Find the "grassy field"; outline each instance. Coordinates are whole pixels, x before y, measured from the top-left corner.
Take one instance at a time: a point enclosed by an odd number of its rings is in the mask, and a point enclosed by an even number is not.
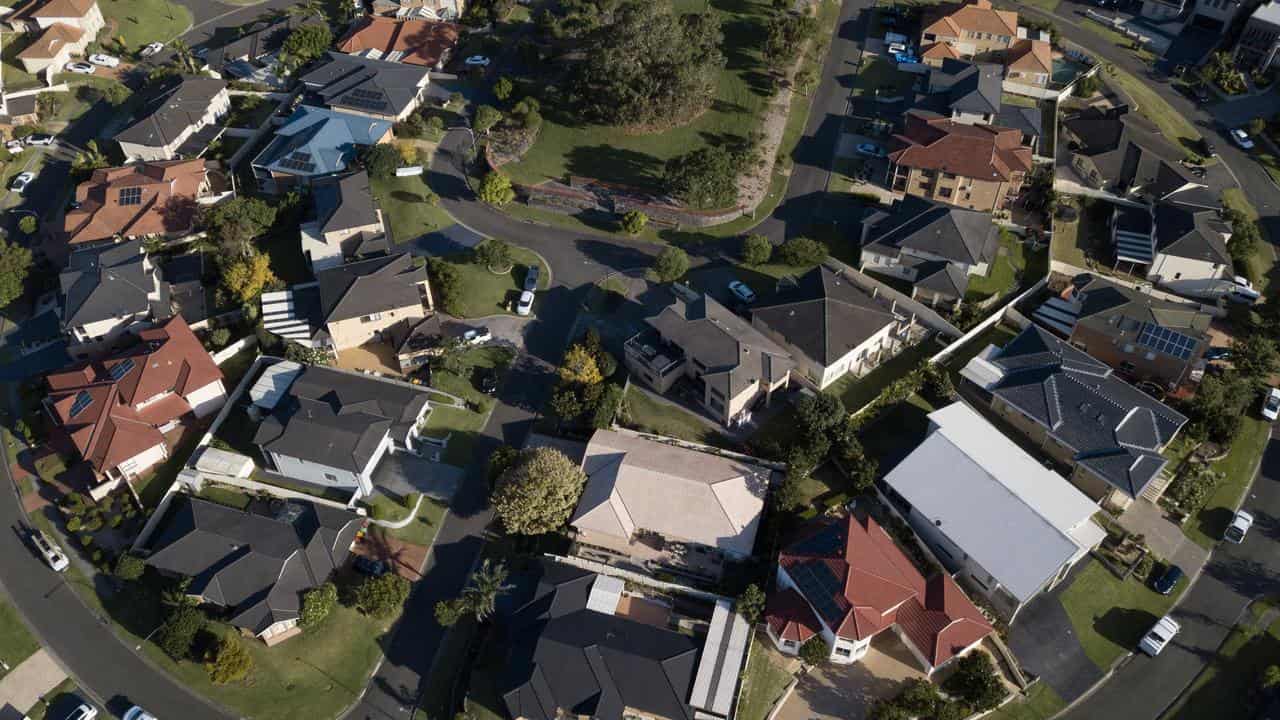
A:
[[[1251,701],[1257,691],[1259,678],[1267,666],[1275,664],[1280,660],[1280,619],[1265,628],[1259,627],[1260,616],[1271,606],[1255,603],[1239,624],[1230,633],[1217,654],[1212,659],[1179,704],[1166,717],[1172,720],[1202,720],[1252,717],[1257,710]]]
[[[1248,261],[1243,271],[1255,284],[1258,289],[1265,294],[1269,288],[1280,282],[1275,246],[1269,240],[1265,225],[1260,223],[1258,227],[1264,241],[1258,244],[1258,250]],[[1260,216],[1257,211],[1244,195],[1241,189],[1233,187],[1223,190],[1222,199],[1224,205],[1235,209],[1256,222]]]
[[[376,534],[384,534],[402,541],[422,546],[431,546],[442,522],[447,508],[441,503],[429,497],[424,497],[414,521],[402,528],[386,528],[370,524],[369,531]],[[407,514],[408,510],[402,505],[381,494],[374,494],[371,504],[382,506],[383,517],[389,520],[399,520]]]
[[[1146,83],[1117,68],[1113,68],[1107,75],[1107,82],[1113,83],[1132,98],[1138,106],[1137,111],[1156,125],[1164,135],[1172,140],[1181,140],[1184,146],[1190,142],[1198,142],[1202,136],[1189,121],[1170,106]]]
[[[750,652],[740,692],[736,717],[740,720],[765,720],[769,711],[793,678],[793,674],[776,662],[777,655],[768,651],[767,645],[771,642],[762,634],[757,634]]]
[[[453,266],[459,273],[463,290],[455,315],[465,318],[481,317],[498,314],[514,315],[515,304],[523,287],[523,282],[529,267],[536,263],[541,269],[539,279],[539,289],[547,289],[550,278],[548,268],[533,252],[513,245],[513,267],[506,273],[497,274],[478,264],[471,262],[466,253],[445,257],[444,261]],[[535,300],[534,313],[539,309]]]
[[[1135,49],[1135,42],[1131,39],[1107,25],[1093,18],[1089,17],[1090,22],[1084,25],[1091,32],[1105,39],[1116,46],[1129,51],[1145,62],[1152,62],[1156,57],[1151,51],[1144,47],[1140,46]]]
[[[688,124],[659,133],[634,134],[622,128],[581,123],[570,109],[544,107],[545,121],[535,144],[521,161],[504,167],[517,183],[534,184],[547,179],[564,179],[569,174],[586,176],[657,191],[666,160],[708,145],[710,141],[731,135],[744,136],[756,129],[769,98],[760,86],[767,68],[759,49],[765,40],[765,21],[772,5],[758,0],[724,0],[710,5],[722,20],[723,50],[728,62],[718,81],[716,96],[710,108]],[[700,0],[677,0],[676,11],[698,12],[709,6]]]
[[[625,395],[626,411],[624,425],[638,430],[709,445],[728,446],[728,441],[717,430],[688,411],[678,407],[655,400],[646,393],[632,386]]]
[[[1253,478],[1255,469],[1270,438],[1271,425],[1264,420],[1249,416],[1243,419],[1241,429],[1232,442],[1231,450],[1226,457],[1214,464],[1214,469],[1224,475],[1224,479],[1215,489],[1203,508],[1183,526],[1184,534],[1203,548],[1211,548],[1221,537]]]
[[[987,720],[1047,720],[1063,709],[1066,705],[1065,701],[1051,688],[1042,681],[1032,686],[1028,692],[1026,697],[1012,701],[986,716]]]
[[[399,243],[407,242],[418,237],[454,224],[453,219],[440,207],[424,201],[427,190],[423,176],[384,179],[370,179],[371,189],[378,206],[383,210],[385,222],[392,237]]]
[[[6,602],[0,601],[0,657],[11,669],[16,667],[24,660],[36,652],[39,645],[14,607]],[[0,668],[0,677],[9,674]]]
[[[937,352],[938,347],[930,342],[922,342],[903,351],[898,355],[882,363],[873,370],[860,378],[847,374],[828,387],[824,392],[839,397],[844,404],[847,411],[854,412],[873,400],[892,382],[904,376],[911,370],[918,366],[923,360]]]
[[[1168,611],[1186,586],[1187,579],[1181,580],[1173,593],[1167,596],[1160,595],[1134,579],[1120,581],[1098,562],[1092,559],[1060,597],[1081,645],[1092,662],[1105,671],[1121,656],[1135,649],[1143,634]]]
[[[894,63],[884,58],[877,56],[859,68],[852,94],[856,96],[867,95],[877,95],[885,97],[895,97],[909,94],[916,79],[915,75],[898,70]]]
[[[186,7],[170,0],[100,0],[99,6],[109,28],[113,20],[117,26],[111,34],[112,38],[123,36],[126,47],[135,51],[152,42],[167,42],[181,34],[192,24],[192,14]]]

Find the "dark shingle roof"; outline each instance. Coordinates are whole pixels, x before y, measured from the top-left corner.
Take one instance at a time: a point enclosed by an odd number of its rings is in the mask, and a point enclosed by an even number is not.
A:
[[[1131,497],[1136,497],[1166,464],[1159,452],[1186,422],[1187,418],[1116,377],[1109,367],[1033,324],[999,350],[990,361],[1005,372],[991,392],[1047,429],[1050,434],[1075,453],[1075,461]]]
[[[379,219],[370,186],[368,175],[362,170],[355,173],[336,178],[325,178],[312,184],[312,198],[322,234],[375,224]]]
[[[865,218],[863,224],[863,245],[880,254],[896,256],[899,249],[912,249],[957,262],[973,265],[992,261],[996,256],[999,245],[999,230],[988,213],[935,203],[915,196],[909,196],[896,202],[890,212],[875,211]]]
[[[1209,210],[1199,210],[1174,203],[1160,203],[1155,207],[1154,216],[1157,252],[1222,265],[1230,266],[1232,262],[1224,236],[1230,232],[1229,226],[1219,218],[1216,212]]]
[[[824,366],[835,362],[897,319],[887,307],[877,302],[859,288],[824,266],[819,266],[799,278],[794,286],[781,291],[778,296],[753,309],[753,317],[784,337],[790,343],[816,362]]]
[[[621,720],[628,707],[649,716],[680,720],[690,720],[695,713],[688,703],[696,674],[700,643],[696,638],[624,617],[586,609],[595,574],[549,562],[541,563],[542,574],[532,599],[502,622],[510,650],[499,690],[510,716],[530,720],[553,720],[564,715],[589,717],[599,720]]]
[[[365,469],[388,433],[401,441],[413,426],[428,401],[428,390],[404,384],[318,366],[306,366],[298,376],[270,415],[263,420],[253,441],[267,451],[357,473]]]
[[[169,145],[183,132],[200,121],[216,96],[227,87],[223,80],[205,77],[187,77],[181,83],[151,104],[139,120],[113,137],[118,142],[153,147],[163,147]]]
[[[290,500],[275,517],[255,514],[179,493],[155,533],[147,563],[158,569],[192,578],[189,591],[232,611],[230,623],[259,634],[274,623],[299,617],[302,593],[324,582],[345,560],[361,521],[357,514],[305,501]]]
[[[1136,324],[1149,324],[1176,330],[1194,337],[1202,337],[1212,321],[1213,316],[1200,310],[1198,306],[1164,300],[1103,278],[1097,277],[1077,291],[1082,304],[1077,322],[1109,335],[1116,335]]]
[[[913,265],[916,275],[913,285],[918,288],[956,298],[962,298],[967,289],[968,281],[968,274],[951,263],[939,261],[921,261]]]
[[[426,83],[429,71],[426,67],[365,58],[331,51],[327,53],[328,62],[300,77],[309,91],[317,93],[326,107],[364,112],[394,117],[415,104]]]
[[[995,114],[999,112],[1001,104],[1003,68],[999,65],[967,62],[948,58],[943,60],[941,67],[932,70],[929,79],[930,87],[934,92],[945,93],[950,110],[974,114]]]
[[[70,255],[67,268],[60,274],[59,280],[63,301],[63,324],[70,327],[132,315],[149,309],[159,318],[169,317],[167,284],[159,282],[157,269],[146,267],[146,258],[140,240],[132,240],[113,245],[75,252]],[[159,299],[153,303],[148,294],[159,292]]]
[[[316,274],[321,300],[321,315],[328,323],[421,304],[419,284],[427,280],[426,268],[414,268],[412,257],[403,253],[355,262],[320,271]]]
[[[1037,139],[1042,133],[1042,114],[1038,107],[1028,107],[1013,105],[1001,104],[994,123],[999,126],[1013,128],[1020,130],[1027,136]]]

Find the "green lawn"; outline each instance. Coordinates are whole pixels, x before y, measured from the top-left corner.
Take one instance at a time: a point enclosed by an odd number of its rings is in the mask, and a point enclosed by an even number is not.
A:
[[[937,352],[938,348],[933,342],[922,342],[904,350],[898,355],[882,363],[872,371],[859,379],[847,374],[828,387],[824,392],[839,397],[844,404],[847,411],[854,412],[873,400],[892,382],[904,376],[924,360]]]
[[[758,633],[754,639],[742,681],[739,697],[736,717],[740,720],[764,720],[773,705],[781,695],[793,678],[793,674],[776,662],[776,655],[767,651],[767,644],[772,643],[764,635]]]
[[[1166,716],[1172,720],[1216,720],[1220,718],[1244,718],[1253,716],[1257,709],[1251,701],[1257,695],[1259,678],[1267,666],[1275,664],[1280,660],[1280,619],[1265,628],[1258,627],[1259,616],[1255,613],[1247,613],[1239,624],[1235,627],[1180,703]]]
[[[1034,108],[1038,107],[1037,99],[1021,95],[1010,93],[1003,93],[1001,99],[1001,104],[1023,107]],[[1055,6],[1058,0],[1051,0]]]
[[[39,647],[39,643],[33,636],[15,608],[7,602],[0,601],[0,659],[12,669],[17,667],[21,662],[36,652]],[[0,678],[8,673],[0,669]]]
[[[1243,269],[1244,274],[1252,280],[1257,288],[1265,294],[1268,289],[1280,281],[1275,247],[1269,241],[1265,225],[1259,223],[1258,228],[1263,237],[1263,242],[1259,243],[1257,251],[1248,261]],[[1257,221],[1259,216],[1257,211],[1244,195],[1241,189],[1233,187],[1223,190],[1222,199],[1224,205],[1236,209],[1252,220]]]
[[[241,510],[246,510],[253,500],[252,496],[236,487],[209,482],[205,482],[197,496],[205,500]]]
[[[1107,75],[1107,81],[1116,84],[1124,92],[1131,96],[1138,106],[1137,111],[1156,125],[1167,138],[1176,141],[1180,141],[1185,145],[1190,142],[1198,142],[1202,136],[1189,121],[1175,110],[1152,89],[1149,84],[1117,68],[1112,68]]]
[[[1054,259],[1081,268],[1089,268],[1089,258],[1096,258],[1110,251],[1110,235],[1107,225],[1110,213],[1110,205],[1102,202],[1087,201],[1078,209],[1079,215],[1076,221],[1066,222],[1054,218],[1053,223],[1054,233],[1050,243],[1050,253]]]
[[[169,457],[154,470],[149,471],[142,476],[133,480],[132,484],[145,508],[154,508],[175,480],[179,472],[183,469],[204,432],[188,432],[170,453]]]
[[[877,55],[859,68],[853,91],[853,95],[877,95],[885,97],[907,96],[911,91],[916,79],[915,75],[898,70],[894,63]]]
[[[1019,276],[1041,277],[1047,269],[1047,249],[1043,247],[1034,251],[1030,250],[1018,236],[1008,232],[1001,240],[1002,253],[995,258],[987,276],[970,276],[965,299],[972,300],[981,300],[994,295],[1003,295],[1015,289],[1019,285]]]
[[[43,84],[36,76],[25,71],[16,56],[27,47],[34,38],[31,34],[22,34],[6,32],[0,32],[0,43],[3,47],[0,51],[0,59],[2,66],[4,88],[9,91],[15,91],[39,87]]]
[[[1122,655],[1135,649],[1138,642],[1155,621],[1167,613],[1186,586],[1187,579],[1181,580],[1173,593],[1167,596],[1160,595],[1134,579],[1120,581],[1097,561],[1091,559],[1062,595],[1061,600],[1080,643],[1091,661],[1105,672]]]
[[[1248,416],[1243,419],[1240,432],[1234,438],[1230,451],[1226,457],[1214,464],[1214,469],[1224,474],[1224,479],[1215,489],[1203,508],[1183,526],[1184,534],[1203,548],[1211,548],[1221,537],[1253,478],[1254,471],[1270,438],[1271,425],[1264,420]]]
[[[485,346],[470,349],[464,352],[461,359],[464,370],[460,373],[454,373],[442,370],[438,370],[432,373],[431,387],[462,398],[476,406],[483,412],[487,412],[494,402],[493,398],[479,391],[472,382],[472,375],[476,368],[498,368],[503,372],[513,359],[513,350],[499,346]]]
[[[621,424],[634,429],[703,444],[731,447],[731,443],[707,421],[703,421],[685,409],[670,404],[659,402],[637,388],[631,387],[625,397],[625,414]]]
[[[370,533],[385,534],[412,544],[430,547],[442,523],[447,508],[439,502],[429,497],[424,497],[413,522],[402,528],[386,528],[374,525],[369,525]],[[390,520],[399,520],[409,512],[404,506],[383,495],[377,494],[372,497],[372,504],[384,506],[382,517]],[[371,500],[366,498],[367,503]]]
[[[512,245],[513,266],[505,273],[494,273],[487,268],[471,261],[468,252],[442,258],[460,274],[462,292],[454,314],[464,318],[482,317],[498,314],[514,315],[514,306],[519,297],[528,268],[535,264],[541,268],[538,285],[540,290],[548,288],[550,278],[549,270],[534,252]],[[536,301],[532,313],[537,314],[539,307]]]
[[[123,36],[126,47],[135,52],[153,41],[167,42],[180,35],[192,24],[192,15],[186,7],[170,0],[101,0],[99,6],[108,26],[114,21],[116,25],[116,30],[109,35],[113,38]]]
[[[391,235],[398,242],[407,242],[420,236],[454,224],[453,219],[437,204],[433,205],[425,201],[427,190],[424,176],[396,177],[385,179],[370,179],[371,189],[378,205],[382,210]]]
[[[1086,24],[1086,28],[1091,32],[1105,39],[1116,46],[1129,51],[1145,62],[1149,62],[1157,58],[1150,50],[1145,47],[1134,48],[1135,42],[1123,34],[1117,31],[1108,25],[1089,17],[1092,22]]]
[[[448,444],[443,454],[443,461],[461,468],[469,464],[472,458],[472,451],[478,432],[483,428],[485,416],[471,411],[447,407],[434,407],[429,414],[425,426],[425,432],[429,435],[440,437],[449,434]]]
[[[565,180],[569,174],[591,177],[650,190],[659,190],[664,164],[669,159],[703,147],[726,136],[745,136],[756,130],[769,97],[760,89],[761,79],[768,71],[760,50],[765,37],[765,21],[772,6],[760,0],[725,0],[709,5],[697,0],[678,0],[676,11],[691,12],[711,8],[722,20],[724,54],[729,60],[717,83],[716,96],[710,108],[688,124],[662,132],[638,134],[618,127],[582,123],[570,109],[544,106],[545,121],[533,148],[518,162],[503,167],[517,183],[535,184],[548,179]]]
[[[1051,688],[1043,682],[1038,682],[1029,689],[1025,698],[1021,698],[1010,702],[985,717],[989,720],[1047,720],[1055,715],[1066,706],[1065,701]]]

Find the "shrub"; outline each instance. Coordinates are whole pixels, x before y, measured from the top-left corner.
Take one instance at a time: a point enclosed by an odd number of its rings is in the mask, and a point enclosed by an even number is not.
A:
[[[513,465],[500,477],[492,497],[495,512],[509,533],[527,535],[536,535],[557,530],[567,522],[580,497],[586,478],[580,467],[561,452],[552,448],[538,448],[519,455]]]
[[[239,681],[245,678],[253,668],[254,664],[252,657],[243,643],[237,636],[228,634],[222,637],[206,658],[205,666],[213,683],[218,685]]]
[[[477,197],[482,201],[491,205],[501,207],[513,201],[516,195],[509,177],[497,171],[492,171],[484,176],[477,190]]]
[[[122,514],[118,514],[112,516],[109,522],[110,527],[114,528],[118,528],[122,523],[124,518]]]
[[[145,571],[146,566],[144,561],[138,557],[127,553],[123,553],[117,557],[114,570],[114,574],[116,577],[126,581],[135,581],[141,578]]]
[[[88,534],[81,534],[78,539],[81,545],[87,550],[91,547],[94,541],[92,535]]]
[[[37,231],[39,227],[39,219],[34,215],[23,215],[19,221],[18,226],[20,231],[26,235],[34,235]]]
[[[787,241],[780,246],[777,251],[778,260],[787,265],[805,267],[815,265],[825,260],[828,254],[826,246],[819,242],[808,238],[798,237]]]
[[[82,521],[82,529],[87,532],[91,533],[99,531],[103,525],[103,521],[100,514],[95,513],[90,515]]]
[[[799,653],[801,660],[809,665],[820,665],[826,663],[830,656],[831,651],[830,647],[824,639],[820,636],[815,636],[801,646]]]
[[[332,611],[337,603],[337,588],[332,582],[327,582],[304,593],[299,623],[304,629],[312,629],[318,626]]]
[[[72,516],[66,520],[66,527],[69,532],[77,532],[82,528],[82,523],[79,517]]]
[[[684,250],[676,247],[668,247],[661,251],[654,261],[650,271],[659,282],[672,282],[681,278],[689,270],[690,260]]]
[[[759,234],[747,235],[743,240],[741,251],[742,260],[749,265],[760,265],[768,262],[773,252],[773,243],[768,237]]]
[[[1155,562],[1155,558],[1152,552],[1146,552],[1139,560],[1133,572],[1139,579],[1144,580],[1148,578],[1154,568]]]
[[[626,213],[622,218],[620,224],[622,230],[630,235],[637,235],[643,231],[647,224],[649,219],[645,213],[637,210],[633,210]]]
[[[444,627],[451,627],[457,623],[463,617],[468,614],[469,610],[465,602],[458,598],[449,600],[445,600],[437,602],[434,608],[435,617],[438,623]]]
[[[610,383],[605,386],[599,402],[592,416],[592,426],[597,429],[607,429],[612,425],[622,399],[623,391],[620,385]]]
[[[894,700],[895,704],[907,711],[912,716],[932,716],[943,700],[937,689],[931,682],[918,678],[910,679],[904,688]]]
[[[737,613],[754,626],[759,621],[764,611],[766,599],[762,590],[755,584],[749,584],[737,600]]]
[[[910,720],[914,716],[905,709],[901,707],[893,700],[889,699],[885,699],[876,702],[872,707],[868,717],[869,720]]]
[[[991,659],[985,652],[972,652],[960,658],[953,675],[946,680],[944,687],[948,693],[961,699],[967,705],[978,711],[993,709],[1004,699],[1007,693],[995,669]]]
[[[167,655],[176,660],[186,659],[189,655],[196,635],[205,627],[206,619],[203,613],[196,608],[188,605],[179,605],[172,610],[156,636],[156,643]]]
[[[216,328],[210,332],[209,339],[211,345],[218,350],[225,347],[230,343],[231,335],[229,328]]]
[[[364,614],[375,617],[389,617],[402,607],[410,592],[410,584],[406,579],[395,573],[388,573],[381,576],[367,579],[357,587],[355,595],[355,606]]]

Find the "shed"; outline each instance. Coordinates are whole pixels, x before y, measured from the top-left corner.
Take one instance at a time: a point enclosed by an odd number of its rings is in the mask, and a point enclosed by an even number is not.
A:
[[[250,399],[254,405],[265,410],[273,410],[277,404],[303,369],[301,364],[291,361],[282,361],[265,368],[250,390]]]

